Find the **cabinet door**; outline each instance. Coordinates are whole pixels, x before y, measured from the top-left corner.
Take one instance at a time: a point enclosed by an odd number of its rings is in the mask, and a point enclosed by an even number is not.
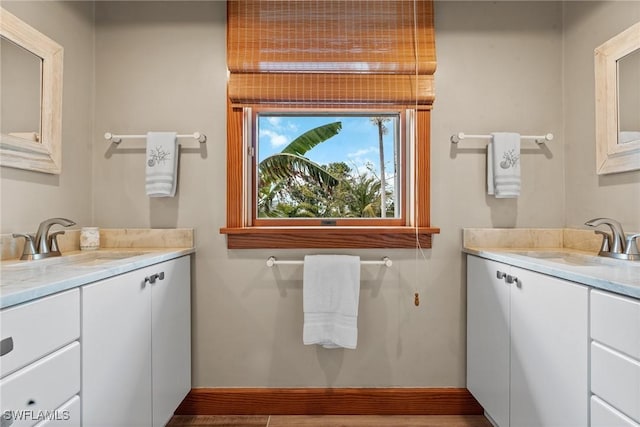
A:
[[[82,424],[87,427],[110,426],[151,426],[151,289],[143,280],[148,273],[146,268],[111,278],[82,287]]]
[[[521,427],[561,426],[574,427],[587,426],[588,403],[587,370],[588,334],[588,289],[581,285],[513,267],[511,272],[519,279],[511,288],[511,425]]]
[[[492,261],[468,255],[467,260],[467,387],[489,415],[500,427],[509,427],[509,328],[509,288],[504,279],[497,279],[497,271],[506,272],[508,267]]]
[[[191,327],[190,304],[190,257],[183,257],[178,259],[159,264],[155,268],[154,273],[164,272],[164,280],[157,280],[152,286],[152,362],[153,394],[153,426],[163,426],[168,422],[175,410],[189,391],[191,387]]]

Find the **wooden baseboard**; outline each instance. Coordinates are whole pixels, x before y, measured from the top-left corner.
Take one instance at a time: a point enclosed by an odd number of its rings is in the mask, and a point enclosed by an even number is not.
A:
[[[191,390],[176,411],[175,415],[403,415],[483,415],[483,409],[466,388],[461,388],[197,388]]]

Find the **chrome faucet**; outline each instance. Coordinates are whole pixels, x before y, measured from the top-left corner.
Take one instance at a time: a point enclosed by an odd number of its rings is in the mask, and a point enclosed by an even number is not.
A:
[[[622,226],[618,221],[608,218],[595,218],[585,223],[586,226],[595,227],[602,225],[606,225],[611,229],[611,234],[596,230],[596,234],[603,235],[603,240],[601,248],[598,255],[627,260],[640,260],[640,252],[637,245],[636,239],[640,238],[640,234],[632,234],[627,236],[624,232]]]
[[[67,227],[77,224],[75,222],[64,218],[50,218],[40,223],[35,237],[31,234],[26,234],[14,233],[13,238],[21,237],[25,237],[25,244],[21,260],[33,260],[56,256],[60,256],[61,254],[58,248],[57,237],[60,234],[64,234],[64,231],[60,231],[50,234],[49,233],[50,228],[54,225],[60,225]]]

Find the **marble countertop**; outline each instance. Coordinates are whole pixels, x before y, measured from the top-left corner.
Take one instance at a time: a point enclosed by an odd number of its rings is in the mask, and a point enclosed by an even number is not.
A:
[[[595,256],[593,252],[582,251],[564,247],[556,248],[533,248],[529,247],[519,248],[510,247],[506,248],[475,247],[465,246],[463,251],[467,253],[533,271],[553,276],[600,289],[640,299],[640,261],[627,261]]]
[[[90,252],[74,251],[63,255],[65,256],[32,261],[0,261],[0,308],[4,308],[111,277],[196,252],[193,247],[185,248],[164,248],[116,248],[102,249]]]

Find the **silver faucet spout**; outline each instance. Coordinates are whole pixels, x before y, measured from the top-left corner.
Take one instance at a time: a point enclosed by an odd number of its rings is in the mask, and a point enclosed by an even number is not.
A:
[[[618,221],[608,218],[596,218],[586,222],[585,225],[592,227],[596,227],[602,225],[606,225],[610,228],[612,233],[611,240],[610,253],[624,253],[626,248],[625,235],[621,225]]]
[[[77,224],[75,222],[68,219],[62,218],[50,218],[40,223],[36,235],[36,250],[38,254],[48,254],[50,250],[48,243],[48,235],[50,228],[54,225],[61,225],[67,227]]]

